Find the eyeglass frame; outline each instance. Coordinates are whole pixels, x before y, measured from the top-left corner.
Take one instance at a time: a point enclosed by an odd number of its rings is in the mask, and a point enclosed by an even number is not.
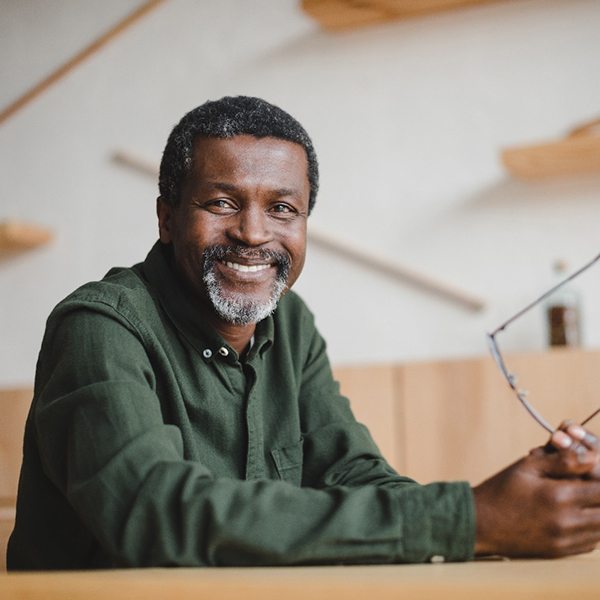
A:
[[[589,268],[600,259],[600,254],[599,254],[568,277],[547,291],[507,320],[502,324],[490,333],[486,333],[489,349],[496,364],[519,401],[537,423],[550,433],[554,432],[556,428],[552,427],[546,419],[531,405],[527,399],[528,391],[516,387],[517,379],[516,375],[510,372],[507,367],[495,336],[506,329],[509,325],[531,309]],[[588,422],[600,412],[600,407],[580,423],[584,425]]]

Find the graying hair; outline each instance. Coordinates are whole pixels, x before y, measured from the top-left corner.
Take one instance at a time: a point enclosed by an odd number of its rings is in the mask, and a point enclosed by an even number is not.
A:
[[[308,165],[307,175],[310,187],[309,214],[316,203],[319,182],[318,163],[315,151],[310,138],[300,123],[285,111],[259,98],[242,96],[226,97],[216,101],[209,101],[187,113],[173,129],[165,147],[160,167],[159,190],[161,198],[175,207],[179,202],[183,184],[192,167],[194,148],[194,142],[197,137],[220,138],[229,138],[238,135],[251,135],[257,137],[272,137],[297,143],[305,149]]]

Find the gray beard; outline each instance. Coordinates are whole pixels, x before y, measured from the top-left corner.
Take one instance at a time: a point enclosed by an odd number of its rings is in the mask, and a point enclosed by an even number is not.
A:
[[[233,249],[221,246],[214,246],[205,250],[204,257],[203,280],[210,300],[217,313],[223,320],[236,325],[246,325],[259,322],[274,312],[279,300],[286,289],[290,263],[286,255],[264,251],[249,251],[245,249]],[[230,260],[236,256],[241,257],[247,256],[259,257],[270,262],[275,261],[278,270],[269,298],[262,301],[247,298],[243,293],[225,294],[216,273],[215,264],[217,260],[222,260],[226,257]]]

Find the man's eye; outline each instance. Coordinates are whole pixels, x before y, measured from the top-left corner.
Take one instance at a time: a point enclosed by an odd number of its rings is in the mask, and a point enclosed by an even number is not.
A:
[[[233,205],[228,199],[222,198],[218,198],[207,203],[207,208],[212,209],[221,210],[234,209]]]
[[[276,204],[273,208],[273,212],[283,214],[287,213],[291,213],[294,211],[293,210],[289,205],[280,203],[281,204]]]

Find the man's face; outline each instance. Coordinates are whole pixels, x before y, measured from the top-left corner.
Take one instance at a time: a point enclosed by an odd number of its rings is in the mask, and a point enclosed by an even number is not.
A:
[[[202,138],[196,139],[192,169],[184,185],[179,205],[172,207],[159,199],[158,206],[160,238],[163,243],[172,243],[177,269],[200,299],[209,301],[219,319],[232,323],[244,325],[257,322],[273,311],[280,295],[298,279],[304,263],[309,196],[306,153],[301,145],[271,137],[261,138],[241,134],[230,139]]]

